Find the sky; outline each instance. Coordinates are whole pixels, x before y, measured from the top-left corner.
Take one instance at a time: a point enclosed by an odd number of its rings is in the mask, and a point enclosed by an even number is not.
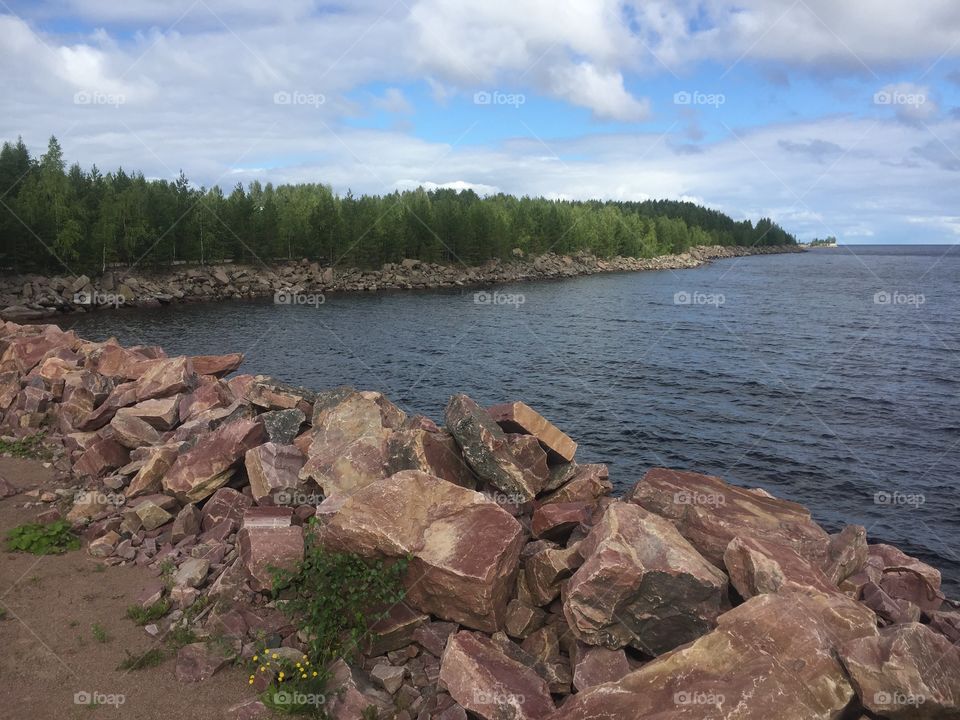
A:
[[[639,0],[360,0],[335,4],[308,0],[0,0],[0,139],[23,138],[33,152],[42,153],[51,134],[59,137],[68,162],[143,171],[146,176],[173,179],[182,170],[195,185],[230,187],[251,181],[330,183],[337,192],[382,193],[419,186],[464,188],[552,198],[687,199],[724,211],[737,219],[770,216],[803,240],[833,235],[846,243],[956,243],[960,238],[960,4],[953,0],[771,0],[646,2]]]

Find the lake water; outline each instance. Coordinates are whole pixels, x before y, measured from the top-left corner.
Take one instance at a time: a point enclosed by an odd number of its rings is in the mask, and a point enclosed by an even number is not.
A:
[[[580,442],[579,460],[607,462],[618,490],[630,487],[650,466],[687,467],[805,504],[830,532],[849,522],[866,525],[871,542],[889,542],[941,568],[949,594],[960,597],[960,381],[960,246],[864,246],[816,250],[800,255],[761,256],[724,260],[696,270],[604,275],[497,287],[475,302],[474,290],[327,296],[319,306],[285,306],[262,300],[95,313],[65,322],[85,337],[162,345],[170,354],[245,351],[245,370],[317,389],[343,384],[383,391],[409,413],[420,412],[439,421],[449,395],[465,391],[483,405],[522,398]]]

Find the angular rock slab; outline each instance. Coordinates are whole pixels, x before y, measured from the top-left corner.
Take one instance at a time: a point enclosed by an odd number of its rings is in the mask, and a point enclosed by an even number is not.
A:
[[[580,545],[579,551],[585,560],[566,586],[563,609],[572,631],[584,643],[616,649],[629,645],[653,655],[659,655],[705,634],[714,627],[718,616],[729,608],[726,576],[702,557],[680,534],[670,522],[633,504],[614,502]]]
[[[655,468],[648,471],[627,495],[626,499],[672,521],[683,536],[709,561],[718,567],[723,567],[723,556],[730,541],[738,536],[767,540],[790,546],[802,557],[814,562],[826,558],[830,539],[828,534],[811,519],[810,513],[804,506],[727,484],[719,478],[692,472]]]
[[[461,394],[452,396],[445,410],[445,425],[462,449],[464,458],[478,476],[520,503],[532,500],[542,487],[543,481],[520,465],[514,455],[504,432],[491,418],[489,414],[468,396]]]
[[[486,720],[539,720],[549,717],[555,709],[547,684],[533,669],[509,657],[488,637],[478,633],[463,631],[450,636],[441,660],[440,679],[452,697],[465,709]]]
[[[846,641],[877,636],[874,614],[858,603],[838,593],[825,594],[808,587],[787,584],[777,593],[759,595],[719,617],[717,628],[695,642],[644,665],[617,682],[596,686],[571,697],[550,720],[608,720],[616,718],[639,718],[707,720],[770,720],[778,717],[793,720],[838,720],[855,694],[834,652]]]
[[[879,636],[855,639],[841,647],[839,654],[864,707],[877,715],[894,720],[954,720],[960,717],[960,649],[946,638],[918,623],[891,626],[881,631]]]
[[[240,561],[246,569],[252,589],[259,591],[267,590],[272,588],[275,570],[283,570],[292,571],[303,558],[304,551],[303,528],[298,526],[286,527],[244,527],[237,534]]]
[[[402,471],[382,481],[365,487],[346,498],[330,498],[318,507],[317,516],[320,521],[319,540],[324,546],[337,551],[357,553],[365,557],[394,557],[413,556],[404,581],[407,588],[406,602],[416,609],[477,629],[492,632],[502,627],[507,603],[513,588],[518,559],[523,542],[523,529],[516,520],[482,495],[418,471]]]
[[[233,474],[236,464],[241,461],[246,451],[263,443],[267,437],[262,424],[252,419],[242,419],[222,426],[202,437],[193,448],[178,457],[164,477],[162,483],[165,491],[176,496],[183,502],[196,502],[205,498],[227,483]]]
[[[736,537],[729,544],[724,554],[724,565],[732,585],[744,599],[763,593],[776,592],[788,581],[811,586],[825,592],[838,591],[837,586],[815,565],[810,564],[790,547],[773,542],[748,538]]]
[[[577,443],[538,413],[523,402],[514,402],[496,405],[487,409],[489,414],[507,433],[520,433],[534,436],[547,450],[553,459],[569,462],[573,461],[577,447]]]
[[[299,485],[299,473],[306,459],[300,451],[292,445],[281,445],[269,442],[247,451],[245,455],[245,465],[250,482],[251,493],[255,502],[259,504],[271,503],[275,494],[285,491],[296,491]]]
[[[455,484],[471,489],[476,488],[476,477],[465,461],[455,440],[449,433],[438,431],[433,432],[418,428],[404,428],[393,433],[388,440],[388,470],[390,474],[405,470],[418,470],[441,478]]]

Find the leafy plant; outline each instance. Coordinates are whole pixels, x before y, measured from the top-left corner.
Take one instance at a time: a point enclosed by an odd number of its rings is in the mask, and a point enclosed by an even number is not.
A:
[[[405,596],[402,580],[410,558],[387,561],[366,559],[354,554],[330,552],[319,544],[313,521],[306,529],[304,558],[293,571],[275,570],[273,591],[283,602],[278,604],[307,637],[307,653],[290,668],[274,668],[273,663],[284,663],[283,654],[267,649],[261,654],[270,664],[258,663],[250,680],[252,685],[256,680],[256,673],[268,673],[272,680],[261,697],[266,704],[284,712],[310,712],[322,714],[315,703],[305,703],[295,709],[275,707],[277,690],[282,687],[307,698],[323,693],[329,678],[328,666],[337,658],[351,658],[373,624]],[[304,663],[313,669],[308,673],[302,672]]]
[[[327,676],[323,669],[313,665],[306,654],[295,657],[285,649],[272,649],[266,648],[253,656],[251,670],[248,682],[251,686],[257,684],[257,674],[262,676],[260,687],[267,686],[260,696],[261,700],[267,707],[281,714],[308,714],[318,717],[325,717],[326,691]]]
[[[193,630],[186,626],[178,625],[172,628],[166,637],[167,644],[176,649],[178,649],[198,641],[198,639]]]
[[[106,630],[102,625],[98,623],[94,623],[92,626],[92,633],[95,640],[101,643],[109,642],[110,638]]]
[[[41,459],[49,457],[49,451],[43,444],[45,437],[45,433],[41,432],[30,436],[15,440],[6,440],[0,439],[0,454],[7,455],[18,458]]]
[[[80,548],[80,540],[72,533],[70,524],[64,520],[59,520],[49,524],[33,523],[21,525],[9,531],[6,541],[8,550],[32,553],[38,555],[58,554]]]
[[[128,605],[127,612],[127,617],[134,621],[138,625],[145,625],[161,618],[170,610],[171,606],[169,600],[165,598],[161,599],[146,607],[136,604]]]

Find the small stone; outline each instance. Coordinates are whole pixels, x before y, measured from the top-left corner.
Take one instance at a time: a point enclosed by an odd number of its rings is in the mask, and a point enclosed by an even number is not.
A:
[[[375,684],[392,694],[396,693],[402,685],[405,676],[405,672],[404,668],[381,664],[374,667],[370,673],[371,678]]]
[[[174,575],[173,580],[175,586],[185,586],[193,588],[201,586],[206,578],[209,571],[210,561],[202,558],[192,558],[185,561],[178,569]]]

